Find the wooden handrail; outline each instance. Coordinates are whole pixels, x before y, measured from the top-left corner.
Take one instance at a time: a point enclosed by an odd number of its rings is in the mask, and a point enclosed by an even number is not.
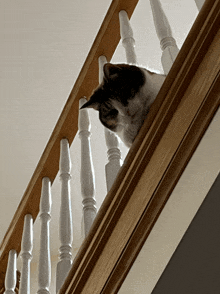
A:
[[[119,11],[126,10],[130,18],[139,0],[113,0],[109,8],[99,31],[93,44],[86,60],[72,90],[44,151],[31,179],[2,242],[0,246],[0,290],[4,284],[4,279],[7,263],[8,253],[11,249],[15,249],[19,254],[20,250],[24,219],[25,214],[31,214],[35,220],[39,211],[39,204],[41,191],[42,177],[48,177],[53,182],[58,172],[59,164],[60,144],[60,140],[64,138],[68,139],[70,146],[74,138],[78,129],[78,103],[80,98],[84,96],[89,97],[92,91],[98,84],[98,57],[104,54],[109,62],[120,40],[119,17]]]
[[[220,104],[220,0],[207,0],[204,5],[191,30],[152,107],[146,120],[128,154],[116,180],[104,201],[99,211],[88,236],[84,241],[74,261],[73,266],[59,294],[75,293],[103,293],[108,294],[117,293],[127,274],[147,238],[164,206],[188,162],[205,132]]]

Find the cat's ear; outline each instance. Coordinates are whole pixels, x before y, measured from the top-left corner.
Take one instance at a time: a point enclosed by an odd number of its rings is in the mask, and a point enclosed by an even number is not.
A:
[[[103,67],[104,77],[107,80],[114,80],[118,78],[119,74],[119,73],[121,70],[120,66],[115,65],[110,63],[105,63]]]
[[[100,106],[98,102],[93,100],[94,99],[89,98],[91,99],[83,105],[80,109],[89,108],[93,108],[95,110],[99,110],[99,106]]]

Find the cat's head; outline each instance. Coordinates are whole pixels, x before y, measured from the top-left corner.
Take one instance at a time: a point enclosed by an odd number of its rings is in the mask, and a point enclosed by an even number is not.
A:
[[[126,109],[129,103],[135,96],[139,89],[144,85],[145,81],[145,76],[143,72],[139,67],[131,65],[125,64],[116,64],[106,63],[103,68],[103,73],[104,73],[102,82],[93,93],[88,102],[85,103],[81,108],[89,107],[99,111],[99,118],[103,125],[113,131],[117,132],[119,123],[119,113]]]

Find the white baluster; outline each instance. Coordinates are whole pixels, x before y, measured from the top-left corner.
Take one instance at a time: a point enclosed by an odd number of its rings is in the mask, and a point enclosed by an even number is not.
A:
[[[116,177],[121,166],[120,162],[121,158],[121,153],[119,147],[119,141],[117,136],[112,132],[106,128],[104,128],[105,132],[106,146],[107,144],[108,152],[107,150],[108,158],[109,162],[107,163],[105,167],[106,177],[107,191],[109,191]],[[99,83],[101,83],[103,79],[103,67],[107,60],[105,56],[100,56],[99,59]]]
[[[60,143],[61,150],[60,155],[60,178],[62,187],[61,192],[61,198],[60,217],[59,232],[59,236],[61,244],[59,251],[60,251],[60,260],[57,265],[56,284],[56,292],[58,292],[63,284],[66,277],[71,267],[72,263],[72,254],[71,252],[73,239],[72,224],[72,219],[71,196],[70,189],[71,169],[71,165],[72,167],[70,155],[69,144],[67,139],[62,139]]]
[[[97,208],[96,210],[95,189],[95,185],[94,172],[91,153],[90,138],[90,130],[91,128],[87,109],[83,109],[79,111],[79,136],[81,140],[81,191],[83,199],[83,204],[84,226],[85,236],[87,236],[96,214]],[[85,98],[81,98],[79,102],[79,108],[87,101]]]
[[[99,66],[99,83],[100,85],[103,80],[104,73],[103,70],[103,66],[107,63],[107,59],[104,55],[100,55],[102,56],[99,56],[98,60]]]
[[[32,258],[33,240],[33,220],[32,216],[29,214],[25,216],[23,233],[21,247],[21,253],[20,255],[23,261],[22,263],[21,280],[20,289],[20,293],[25,294],[30,294],[30,263]]]
[[[176,42],[172,35],[172,31],[166,16],[162,8],[161,4],[159,0],[150,0],[151,5],[153,14],[154,22],[157,34],[160,41],[161,49],[163,50],[161,59],[163,68],[166,75],[169,71],[179,51],[178,46],[177,48]]]
[[[133,64],[137,64],[137,59],[134,48],[135,48],[135,41],[133,37],[133,33],[127,13],[125,10],[121,10],[119,13],[120,29],[120,34],[122,39],[122,43],[125,49],[126,54],[127,62]]]
[[[4,294],[16,294],[15,290],[16,284],[16,280],[17,280],[16,276],[17,264],[17,254],[15,250],[10,250],[9,252],[7,269],[6,273],[5,282],[5,290]]]
[[[44,177],[42,181],[42,189],[40,205],[41,232],[40,241],[40,255],[39,259],[38,280],[38,285],[39,289],[37,293],[40,294],[46,294],[50,293],[49,290],[51,279],[51,270],[50,247],[50,237],[49,232],[50,234],[49,224],[51,217],[51,202],[52,204],[51,195],[51,183],[49,178],[45,177]]]
[[[108,192],[111,188],[116,178],[118,173],[121,166],[120,159],[121,161],[121,152],[119,148],[119,142],[117,136],[115,136],[115,134],[107,129],[105,131],[106,146],[107,144],[108,149],[107,153],[109,162],[106,164],[105,168],[106,176],[107,190]]]

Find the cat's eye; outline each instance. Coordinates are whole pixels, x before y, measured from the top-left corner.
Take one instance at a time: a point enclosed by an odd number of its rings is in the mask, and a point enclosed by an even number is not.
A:
[[[107,115],[109,117],[116,117],[118,114],[118,110],[114,109],[112,109],[112,111],[111,109]]]

